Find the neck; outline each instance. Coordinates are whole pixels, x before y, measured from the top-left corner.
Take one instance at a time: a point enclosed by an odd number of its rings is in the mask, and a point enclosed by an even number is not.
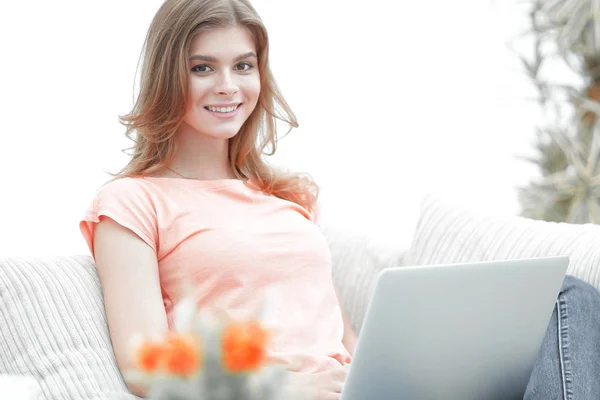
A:
[[[197,133],[190,128],[185,126],[177,132],[175,146],[175,155],[169,167],[178,173],[188,178],[192,178],[204,180],[229,179],[236,178],[229,164],[228,152],[228,140],[204,136]]]

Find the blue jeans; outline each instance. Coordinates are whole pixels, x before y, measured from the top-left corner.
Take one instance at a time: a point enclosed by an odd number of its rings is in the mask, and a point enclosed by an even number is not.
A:
[[[577,400],[600,399],[600,292],[590,285],[571,276],[567,276],[560,293],[538,358],[535,365],[524,397],[525,400]]]

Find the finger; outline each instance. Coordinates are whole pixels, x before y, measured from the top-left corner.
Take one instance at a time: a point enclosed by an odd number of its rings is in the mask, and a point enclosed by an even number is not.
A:
[[[318,400],[339,400],[341,396],[340,394],[336,393],[327,392],[324,392],[320,393]]]
[[[339,381],[343,380],[343,376],[344,376],[343,372],[339,370],[331,370],[329,374],[328,379],[335,381]]]
[[[339,368],[341,369],[337,369],[332,372],[332,377],[334,381],[340,382],[344,382],[346,378],[347,374],[347,369],[345,368]]]
[[[341,394],[343,387],[343,382],[335,382],[335,381],[330,383],[329,388],[333,393]]]

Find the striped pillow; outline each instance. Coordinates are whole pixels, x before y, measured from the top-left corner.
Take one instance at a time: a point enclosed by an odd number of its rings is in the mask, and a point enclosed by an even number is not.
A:
[[[104,311],[102,292],[92,258],[84,256],[47,259],[0,259],[0,374],[22,375],[34,377],[38,381],[44,399],[116,399],[131,400],[139,398],[130,394],[118,369],[112,348]]]
[[[353,328],[356,332],[360,332],[370,299],[379,273],[387,267],[396,267],[402,265],[403,250],[377,241],[373,236],[351,233],[346,230],[333,227],[323,227],[332,256],[332,276],[344,310],[347,314]]]
[[[571,262],[567,273],[590,283],[600,290],[600,226],[591,224],[579,225],[532,220],[516,216],[506,217],[487,215],[471,211],[466,207],[459,207],[448,204],[432,196],[427,196],[421,206],[421,214],[413,240],[405,259],[405,265],[426,265],[553,256],[570,256]]]

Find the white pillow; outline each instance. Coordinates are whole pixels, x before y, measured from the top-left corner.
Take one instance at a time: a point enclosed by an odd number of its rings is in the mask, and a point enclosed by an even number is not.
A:
[[[375,238],[355,233],[350,233],[345,230],[326,226],[323,230],[329,245],[333,259],[332,276],[344,310],[348,315],[351,325],[356,332],[360,331],[378,274],[387,267],[397,267],[402,265],[403,250],[377,241]]]
[[[427,196],[421,206],[421,213],[412,244],[405,257],[405,265],[426,265],[511,259],[552,256],[569,256],[571,261],[567,273],[586,281],[600,290],[600,226],[591,224],[579,225],[532,220],[515,216],[503,217],[475,212],[464,206],[454,206],[433,196]]]
[[[46,259],[0,259],[0,374],[29,376],[37,380],[44,399],[124,399],[131,400],[139,398],[129,394],[116,363],[107,326],[100,283],[91,257],[77,256]]]

